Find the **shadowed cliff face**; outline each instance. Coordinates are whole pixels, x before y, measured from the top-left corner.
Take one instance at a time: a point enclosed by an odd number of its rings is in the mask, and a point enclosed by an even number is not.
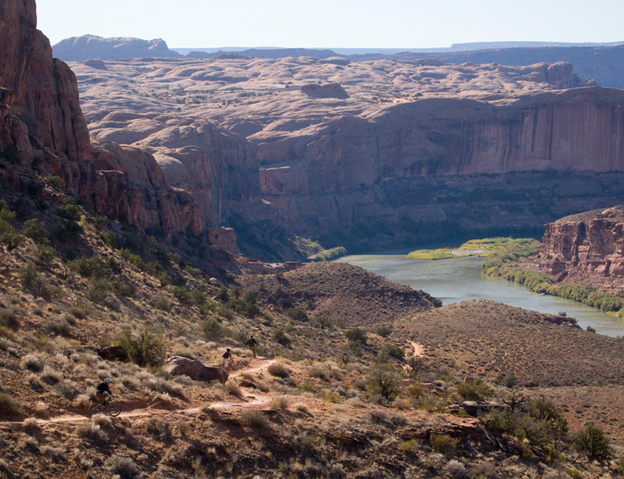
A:
[[[36,6],[34,0],[5,0],[0,7],[0,136],[0,147],[7,149],[16,148],[23,164],[30,169],[35,162],[41,173],[54,173],[65,178],[69,191],[102,214],[109,214],[138,227],[162,229],[169,234],[190,229],[197,235],[203,231],[197,206],[186,192],[174,190],[166,182],[153,156],[135,151],[125,151],[115,146],[107,146],[105,150],[92,148],[86,123],[79,105],[76,77],[65,63],[52,58],[52,50],[46,37],[36,29]],[[18,175],[8,167],[2,177],[15,179]]]
[[[540,251],[540,259],[536,262],[540,268],[550,274],[557,276],[559,281],[574,283],[587,284],[624,296],[624,206],[620,205],[611,208],[596,210],[563,218],[553,223],[547,225]]]

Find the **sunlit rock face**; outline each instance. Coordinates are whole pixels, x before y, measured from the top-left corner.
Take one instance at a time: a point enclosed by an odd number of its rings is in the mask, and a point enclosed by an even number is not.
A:
[[[36,29],[36,6],[33,0],[5,0],[0,8],[0,97],[0,147],[6,150],[16,151],[22,163],[30,168],[33,163],[64,178],[69,191],[102,214],[109,214],[140,228],[162,229],[168,234],[189,230],[199,234],[203,231],[198,207],[186,192],[173,189],[167,183],[155,160],[151,155],[135,150],[124,150],[115,145],[109,145],[99,148],[91,144],[87,127],[79,103],[78,88],[75,75],[65,63],[52,57],[52,50],[46,37]],[[8,180],[10,173],[4,173],[3,177]]]

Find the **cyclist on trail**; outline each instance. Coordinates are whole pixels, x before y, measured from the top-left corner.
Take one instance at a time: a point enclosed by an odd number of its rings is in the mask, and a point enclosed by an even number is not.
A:
[[[109,384],[112,380],[110,378],[106,378],[96,387],[96,397],[103,407],[105,405],[107,400],[107,396],[112,400],[112,393],[110,389]],[[104,394],[107,393],[107,395]]]
[[[245,344],[249,349],[252,353],[254,358],[256,358],[256,353],[255,351],[258,344],[257,340],[252,335],[247,341]]]
[[[230,361],[232,360],[232,356],[230,348],[227,348],[226,352],[223,354],[222,359],[222,364],[224,369],[229,370]]]

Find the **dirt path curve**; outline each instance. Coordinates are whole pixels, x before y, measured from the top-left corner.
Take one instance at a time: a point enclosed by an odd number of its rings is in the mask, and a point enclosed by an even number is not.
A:
[[[260,394],[258,395],[244,395],[241,399],[245,402],[219,402],[211,403],[209,408],[223,410],[230,409],[238,409],[254,407],[263,407],[270,403],[271,398]],[[172,413],[185,414],[196,414],[201,412],[203,408],[195,406],[190,408],[182,409],[137,409],[122,413],[117,417],[122,418],[128,418],[146,416],[164,415]],[[90,420],[89,416],[80,415],[78,416],[61,416],[48,419],[38,419],[36,423],[42,425],[53,423],[82,422]],[[234,372],[228,377],[235,378],[243,374],[247,374],[259,371],[267,368],[276,362],[276,359],[269,360],[260,358],[260,364],[253,368],[242,369]],[[2,421],[0,424],[13,424],[20,423],[20,421]]]
[[[424,346],[421,344],[411,341],[411,345],[414,350],[414,352],[413,356],[416,357],[420,357],[424,356]]]

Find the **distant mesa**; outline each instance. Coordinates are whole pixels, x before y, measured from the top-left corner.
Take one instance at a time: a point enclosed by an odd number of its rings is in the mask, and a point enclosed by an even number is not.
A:
[[[53,47],[54,56],[64,61],[83,61],[93,59],[101,60],[142,58],[147,57],[174,58],[182,57],[179,53],[169,49],[165,41],[161,39],[146,40],[135,38],[114,37],[106,38],[90,35],[86,35],[78,37],[72,37],[61,41]]]
[[[301,91],[308,96],[314,98],[328,98],[345,99],[349,97],[348,93],[338,84],[327,84],[325,85],[311,84],[301,86]]]
[[[107,66],[106,65],[102,60],[96,60],[93,59],[85,61],[84,62],[85,65],[95,69],[102,70],[107,70]]]
[[[346,66],[350,64],[351,63],[347,58],[341,57],[328,57],[330,58],[321,59],[320,58],[319,63],[324,64],[332,64],[342,66]]]

